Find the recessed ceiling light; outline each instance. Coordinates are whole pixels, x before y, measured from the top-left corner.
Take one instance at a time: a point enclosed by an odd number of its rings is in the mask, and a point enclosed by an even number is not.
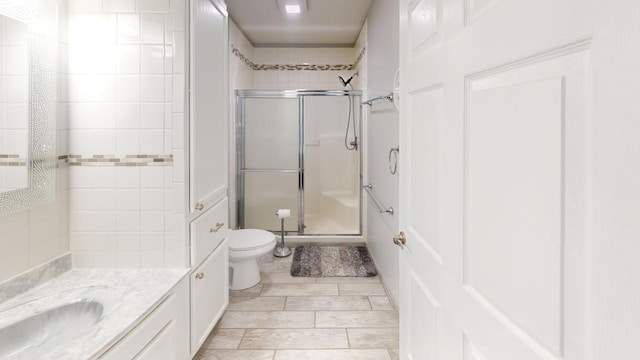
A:
[[[306,12],[308,9],[307,0],[276,0],[277,4],[281,11],[285,14],[300,14]]]
[[[294,5],[285,5],[285,11],[289,14],[297,14],[301,13],[301,9],[300,5],[296,5],[298,4]]]

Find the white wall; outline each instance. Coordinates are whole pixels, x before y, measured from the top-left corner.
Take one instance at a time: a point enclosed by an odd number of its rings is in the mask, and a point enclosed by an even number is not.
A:
[[[118,0],[74,0],[69,3],[69,76],[68,103],[70,127],[69,152],[72,157],[70,193],[70,232],[74,267],[181,267],[187,264],[187,240],[185,236],[184,97],[186,0]],[[100,162],[99,157],[106,157],[114,161]]]
[[[233,20],[229,19],[229,42],[230,46],[229,53],[229,70],[230,74],[229,79],[230,93],[233,97],[235,89],[251,89],[254,85],[254,72],[248,64],[232,53],[232,48],[235,47],[248,59],[254,59],[254,47],[239,29]]]
[[[372,201],[368,201],[367,214],[367,243],[379,272],[394,298],[398,299],[399,284],[398,271],[398,247],[392,243],[392,238],[398,231],[398,214],[399,210],[398,175],[391,175],[388,168],[388,153],[391,148],[398,146],[399,136],[398,113],[391,103],[380,101],[370,107],[366,120],[367,134],[367,180],[374,185],[374,192],[385,206],[392,206],[396,211],[394,215],[380,214]],[[399,65],[398,50],[399,42],[398,5],[397,1],[387,0],[374,0],[367,16],[367,96],[370,98],[388,94],[392,89],[394,74]]]
[[[254,47],[239,29],[233,20],[229,19],[229,79],[229,87],[230,101],[229,105],[230,123],[229,129],[230,133],[229,146],[230,146],[229,153],[230,158],[229,167],[229,199],[230,215],[229,219],[231,228],[236,228],[236,199],[235,164],[236,160],[235,153],[236,142],[235,141],[236,135],[234,123],[236,114],[235,107],[235,90],[240,89],[250,89],[254,88],[254,71],[245,61],[241,59],[232,52],[233,46],[249,60],[253,59],[254,53]]]
[[[341,90],[345,88],[338,82],[338,76],[342,76],[346,79],[351,75],[352,71],[320,70],[313,71],[265,70],[255,70],[255,88],[276,90],[287,89]],[[355,59],[352,48],[255,48],[253,61],[258,64],[274,65],[279,64],[301,64],[305,63],[314,64],[353,64]]]
[[[14,214],[0,217],[0,282],[24,271],[48,261],[69,251],[68,219],[69,215],[68,206],[68,167],[62,158],[58,163],[55,198],[54,202]],[[67,155],[66,141],[67,137],[67,113],[61,92],[66,88],[66,67],[65,56],[58,61],[59,74],[59,87],[57,127],[58,146],[57,151],[58,155]],[[53,9],[57,4],[58,12],[47,10],[43,12],[43,23],[55,24],[54,18],[58,17],[58,40],[60,53],[66,52],[66,0],[41,0],[37,3],[47,9]],[[55,29],[50,30],[55,34]]]

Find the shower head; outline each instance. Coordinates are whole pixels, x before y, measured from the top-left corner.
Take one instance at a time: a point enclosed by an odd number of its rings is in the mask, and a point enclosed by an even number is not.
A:
[[[350,84],[350,83],[355,76],[359,76],[359,71],[355,72],[357,73],[352,74],[352,75],[349,79],[345,80],[342,76],[338,76],[339,81],[343,87],[345,87]]]

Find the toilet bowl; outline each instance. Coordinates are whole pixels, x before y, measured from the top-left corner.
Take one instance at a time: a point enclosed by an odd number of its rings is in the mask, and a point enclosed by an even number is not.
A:
[[[272,233],[264,230],[250,229],[239,230],[231,231],[228,237],[229,249],[229,265],[231,269],[230,286],[230,290],[242,290],[256,285],[260,280],[260,273],[257,261],[259,257],[272,251],[276,243],[276,236]]]

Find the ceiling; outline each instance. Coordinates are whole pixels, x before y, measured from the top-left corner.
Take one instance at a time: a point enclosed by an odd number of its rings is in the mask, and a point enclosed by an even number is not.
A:
[[[280,11],[276,0],[226,0],[227,5],[230,16],[242,31],[256,47],[353,47],[359,34],[372,0],[307,0],[308,11],[302,14],[288,15]]]

